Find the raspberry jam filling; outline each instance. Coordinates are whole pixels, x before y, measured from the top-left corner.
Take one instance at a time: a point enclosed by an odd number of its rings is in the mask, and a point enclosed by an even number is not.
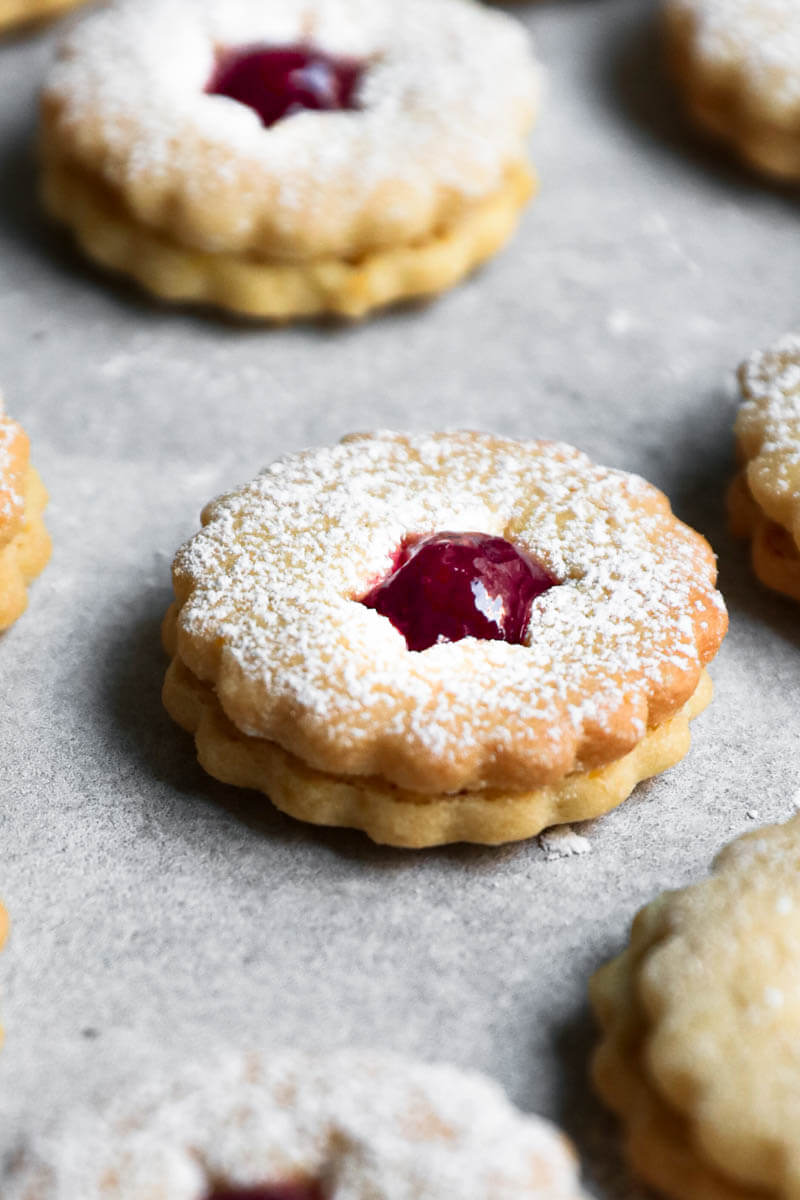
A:
[[[355,93],[363,72],[363,64],[351,59],[335,57],[302,44],[278,47],[252,46],[222,52],[218,57],[214,72],[205,90],[208,94],[225,96],[251,108],[258,114],[265,126],[271,126],[283,118],[305,110],[333,111],[357,108]]]
[[[249,1187],[234,1187],[217,1189],[206,1200],[323,1200],[322,1192],[319,1185],[315,1183],[286,1183]]]
[[[443,532],[418,540],[408,539],[403,543],[391,574],[367,593],[360,602],[388,618],[405,638],[410,651],[422,651],[439,642],[455,642],[467,637],[521,644],[527,627],[534,599],[558,583],[540,564],[502,538],[474,532]]]

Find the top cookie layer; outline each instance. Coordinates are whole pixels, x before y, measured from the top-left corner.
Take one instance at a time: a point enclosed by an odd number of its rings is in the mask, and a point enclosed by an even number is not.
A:
[[[106,1114],[75,1119],[60,1131],[26,1145],[11,1176],[0,1180],[4,1200],[175,1200],[204,1200],[212,1190],[280,1183],[300,1178],[320,1179],[330,1200],[441,1200],[448,1195],[468,1200],[581,1200],[574,1158],[563,1136],[545,1121],[518,1113],[497,1086],[482,1077],[442,1066],[430,1066],[363,1052],[341,1052],[319,1061],[297,1054],[236,1056],[207,1062],[172,1081],[154,1082],[142,1096],[119,1100]]]
[[[669,27],[688,58],[684,66],[702,73],[706,87],[721,101],[726,95],[745,119],[795,129],[800,137],[800,7],[795,0],[667,0],[665,11]]]
[[[648,1022],[646,1049],[648,1072],[663,1097],[692,1123],[693,1137],[707,1159],[724,1177],[784,1200],[800,1195],[800,966],[800,817],[784,825],[763,829],[733,842],[718,858],[712,879],[661,898],[636,922],[632,953],[641,953],[636,934],[649,946],[639,970],[639,992]]]
[[[207,507],[204,529],[178,553],[175,564],[179,655],[193,673],[214,685],[226,714],[244,733],[274,740],[313,766],[339,774],[374,775],[427,794],[488,786],[518,789],[560,779],[568,773],[620,757],[688,699],[725,632],[727,617],[715,583],[714,558],[705,540],[673,517],[665,496],[638,477],[596,466],[569,446],[467,433],[409,437],[389,433],[348,439],[336,447],[293,455],[272,465],[250,484]],[[466,639],[412,654],[391,622],[357,602],[386,573],[404,536],[444,530],[474,530],[506,538],[533,556],[562,583],[535,600],[524,645]]]
[[[765,351],[756,353],[741,366],[739,375],[744,401],[736,421],[736,433],[741,455],[745,461],[747,482],[753,498],[769,518],[786,528],[793,536],[796,544],[800,545],[800,334],[788,334]]]
[[[10,419],[4,412],[2,397],[0,395],[0,549],[16,535],[22,524],[24,513],[24,481],[28,465],[29,445],[27,437],[20,425]]]
[[[524,29],[507,17],[461,0],[319,0],[121,0],[80,22],[63,41],[43,97],[44,152],[101,177],[137,219],[168,234],[179,243],[209,251],[285,258],[344,257],[429,236],[470,204],[498,188],[507,169],[525,159],[524,137],[533,115],[538,91],[537,73]],[[256,44],[283,45],[305,41],[328,53],[363,60],[367,65],[358,92],[360,111],[299,113],[265,129],[253,110],[226,97],[205,94],[219,49]]]

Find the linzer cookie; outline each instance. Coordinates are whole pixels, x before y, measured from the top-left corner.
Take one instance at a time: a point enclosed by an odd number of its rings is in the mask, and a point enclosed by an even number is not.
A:
[[[598,816],[623,801],[639,781],[674,765],[689,750],[689,722],[709,701],[712,687],[704,669],[724,637],[728,617],[715,585],[715,558],[703,538],[673,517],[664,495],[638,477],[596,466],[571,446],[469,433],[412,436],[386,433],[348,438],[336,447],[292,455],[268,467],[252,483],[207,506],[202,529],[177,555],[173,571],[176,600],[165,621],[165,641],[172,659],[163,690],[166,707],[177,722],[194,734],[200,762],[216,779],[265,792],[278,808],[305,821],[363,829],[376,841],[414,848],[454,841],[498,843],[532,836],[548,825]]]
[[[34,23],[59,14],[86,2],[86,0],[0,0],[0,34],[18,26]]]
[[[0,1180],[3,1200],[351,1200],[584,1200],[573,1153],[562,1134],[546,1121],[516,1111],[497,1085],[477,1074],[360,1051],[344,1051],[318,1059],[294,1053],[219,1056],[171,1080],[153,1080],[140,1097],[120,1099],[100,1115],[73,1116],[59,1128],[28,1138]]]
[[[753,567],[759,579],[768,586],[800,601],[800,334],[788,334],[765,351],[755,354],[740,367],[739,376],[744,401],[737,417],[736,430],[738,452],[742,467],[729,492],[728,503],[734,533],[751,539]]]
[[[684,94],[690,114],[701,127],[733,147],[750,165],[772,176],[789,180],[800,180],[800,6],[796,0],[665,0],[664,17],[669,61],[674,78]]]
[[[623,1119],[630,1159],[641,1176],[672,1200],[795,1200],[800,1184],[800,817],[784,825],[768,827],[735,841],[717,859],[715,873],[706,882],[661,896],[635,918],[629,949],[595,976],[591,992],[604,1037],[594,1063],[595,1082],[603,1098]]]
[[[325,313],[359,316],[378,305],[439,292],[456,282],[505,243],[533,189],[525,141],[537,107],[538,73],[524,29],[511,18],[463,0],[255,0],[120,0],[83,21],[65,38],[43,93],[41,146],[44,201],[52,214],[71,228],[90,257],[135,279],[162,299],[207,303],[255,317],[282,319]]]
[[[43,569],[50,557],[50,541],[41,517],[47,501],[47,494],[37,472],[29,463],[29,443],[23,429],[5,414],[0,395],[0,632],[8,628],[24,611],[27,605],[27,586]]]

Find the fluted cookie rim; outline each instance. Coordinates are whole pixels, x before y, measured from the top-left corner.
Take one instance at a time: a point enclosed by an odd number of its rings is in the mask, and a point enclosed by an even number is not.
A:
[[[753,570],[760,582],[771,589],[800,602],[800,550],[787,529],[768,518],[755,501],[749,488],[746,471],[740,471],[730,485],[727,495],[727,506],[730,526],[734,536],[750,540],[750,554]]]
[[[748,492],[765,517],[786,529],[796,544],[800,547],[800,332],[790,332],[780,337],[766,348],[752,353],[738,368],[738,377],[742,400],[735,422],[735,434]],[[799,480],[794,487],[787,477],[793,466]]]
[[[637,913],[626,950],[595,973],[589,990],[603,1037],[593,1060],[593,1079],[602,1098],[625,1121],[630,1157],[643,1177],[676,1200],[753,1200],[783,1194],[788,1179],[786,1157],[773,1132],[762,1129],[753,1112],[752,1119],[732,1120],[731,1099],[735,1096],[740,1109],[752,1099],[751,1089],[731,1085],[720,1068],[735,1051],[723,1029],[714,1055],[708,1030],[717,1030],[723,1012],[712,991],[718,975],[702,962],[706,939],[702,926],[717,919],[705,916],[708,897],[720,893],[737,907],[747,903],[742,887],[759,897],[759,880],[769,889],[776,885],[772,855],[789,853],[788,869],[793,872],[800,845],[800,816],[748,832],[732,840],[715,856],[710,874],[698,883],[663,893]],[[738,1016],[742,1036],[733,1040],[737,1048],[749,1046],[748,1032],[758,1029],[759,1018],[754,1005],[780,1012],[767,994],[745,1003],[750,974],[734,966],[727,983],[730,1011]],[[794,908],[792,895],[781,892],[767,905],[778,926]],[[739,932],[745,934],[742,958],[751,958],[757,971],[761,952],[750,954],[753,923],[748,921]],[[690,994],[700,998],[706,1026],[698,1022],[698,1011],[686,1004]],[[764,1076],[763,1055],[752,1053],[752,1076]],[[676,1010],[683,1012],[683,1023],[677,1021]]]
[[[347,438],[338,444],[280,458],[249,484],[206,506],[202,528],[176,555],[172,578],[179,607],[177,653],[195,676],[212,685],[228,718],[244,733],[277,743],[311,766],[334,775],[376,776],[401,787],[429,794],[494,787],[520,792],[620,758],[687,701],[727,629],[727,614],[715,587],[715,559],[704,538],[675,518],[664,495],[637,476],[595,466],[584,454],[563,444],[508,439],[470,432],[409,436],[387,432]],[[438,529],[474,529],[511,538],[564,582],[533,603],[536,638],[521,646],[467,639],[414,654],[388,621],[357,601],[387,570],[402,536]]]
[[[463,0],[407,0],[399,9],[386,0],[291,0],[280,7],[254,0],[117,0],[109,8],[87,16],[63,40],[42,94],[42,137],[51,157],[57,155],[65,166],[94,172],[137,222],[190,249],[306,261],[328,256],[353,260],[370,251],[427,239],[497,188],[507,170],[527,165],[526,136],[538,103],[539,77],[524,27],[509,17]],[[341,113],[301,113],[264,130],[255,113],[237,102],[204,93],[218,44],[307,39],[311,8],[323,49],[374,61],[362,84],[363,109]],[[176,57],[163,55],[163,46],[174,41],[177,27],[182,46],[178,83]]]
[[[503,247],[513,233],[521,213],[537,184],[528,171],[518,167],[508,173],[500,188],[460,216],[456,223],[423,242],[371,252],[356,263],[330,257],[307,262],[270,261],[226,254],[186,250],[131,219],[111,196],[84,172],[68,169],[43,157],[40,195],[50,215],[71,229],[85,253],[103,267],[129,277],[158,298],[173,302],[214,306],[250,319],[281,321],[327,315],[359,320],[376,308],[410,300],[431,297],[459,282]]]
[[[135,1094],[115,1096],[104,1108],[62,1115],[60,1122],[28,1131],[2,1181],[4,1200],[22,1200],[34,1192],[40,1200],[79,1195],[84,1199],[134,1200],[161,1194],[173,1200],[197,1200],[215,1186],[255,1186],[274,1181],[323,1177],[332,1200],[340,1193],[391,1200],[409,1196],[438,1197],[472,1173],[470,1195],[487,1199],[504,1195],[541,1200],[583,1200],[576,1157],[567,1137],[548,1120],[519,1111],[495,1081],[476,1072],[367,1049],[338,1050],[321,1055],[265,1047],[249,1050],[221,1050],[212,1044],[197,1063],[182,1065],[147,1082]]]
[[[6,414],[2,395],[0,391],[0,547],[7,545],[18,533],[23,523],[25,508],[24,490],[26,475],[29,468],[30,445],[28,437],[21,425]]]
[[[676,766],[687,754],[691,746],[690,724],[711,702],[714,686],[705,670],[693,695],[675,715],[651,731],[623,758],[597,769],[568,777],[559,783],[520,793],[491,790],[429,795],[404,791],[376,778],[338,777],[314,770],[273,742],[245,736],[227,719],[211,687],[198,680],[175,655],[169,664],[162,690],[162,701],[171,718],[194,737],[199,763],[218,782],[263,793],[278,810],[295,819],[320,826],[359,829],[376,843],[406,849],[421,849],[456,843],[499,845],[528,839],[555,825],[598,818],[622,804],[639,784]],[[174,652],[174,605],[165,617],[163,639],[168,652]]]
[[[24,480],[24,511],[20,527],[11,539],[0,547],[0,634],[9,628],[26,610],[28,603],[27,587],[43,570],[51,556],[51,541],[42,517],[48,500],[48,494],[36,470],[28,466]]]
[[[624,1147],[627,1159],[637,1176],[671,1200],[766,1200],[763,1190],[742,1189],[724,1177],[703,1159],[693,1140],[693,1131],[690,1121],[667,1103],[648,1078],[645,1056],[647,1025],[637,991],[631,952],[627,950],[597,971],[590,981],[590,998],[602,1038],[592,1057],[591,1076],[594,1088],[603,1102],[622,1122]]]

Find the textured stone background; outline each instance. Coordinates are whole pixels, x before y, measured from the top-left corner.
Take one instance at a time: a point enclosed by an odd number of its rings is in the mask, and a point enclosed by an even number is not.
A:
[[[8,40],[0,46],[0,375],[9,407],[26,424],[52,498],[49,520],[56,552],[24,619],[0,644],[0,891],[13,917],[13,935],[0,964],[0,1002],[8,1036],[0,1064],[0,1149],[19,1134],[28,1108],[57,1108],[124,1086],[127,1077],[223,1038],[307,1045],[372,1044],[483,1068],[500,1077],[518,1103],[560,1119],[579,1142],[596,1195],[617,1200],[627,1192],[616,1166],[613,1129],[587,1092],[586,1065],[593,1035],[585,1000],[588,974],[622,944],[635,909],[659,891],[701,875],[718,846],[755,822],[789,815],[797,788],[798,639],[796,610],[752,583],[744,551],[725,532],[722,496],[731,469],[732,369],[744,352],[787,329],[797,317],[800,249],[797,198],[762,184],[694,140],[658,72],[652,6],[639,0],[565,0],[514,7],[534,33],[549,71],[548,99],[532,144],[544,187],[513,246],[473,280],[430,307],[393,313],[360,327],[253,328],[156,307],[89,269],[37,215],[31,154],[35,91],[49,52],[48,34]],[[691,757],[588,830],[591,853],[551,862],[538,842],[494,850],[461,847],[413,855],[375,848],[360,835],[312,830],[280,816],[259,799],[217,785],[197,767],[189,740],[160,708],[159,621],[169,597],[169,560],[209,496],[248,478],[275,455],[360,428],[455,426],[569,439],[603,462],[639,471],[662,488],[716,547],[733,627],[714,668],[718,698],[698,723]]]

